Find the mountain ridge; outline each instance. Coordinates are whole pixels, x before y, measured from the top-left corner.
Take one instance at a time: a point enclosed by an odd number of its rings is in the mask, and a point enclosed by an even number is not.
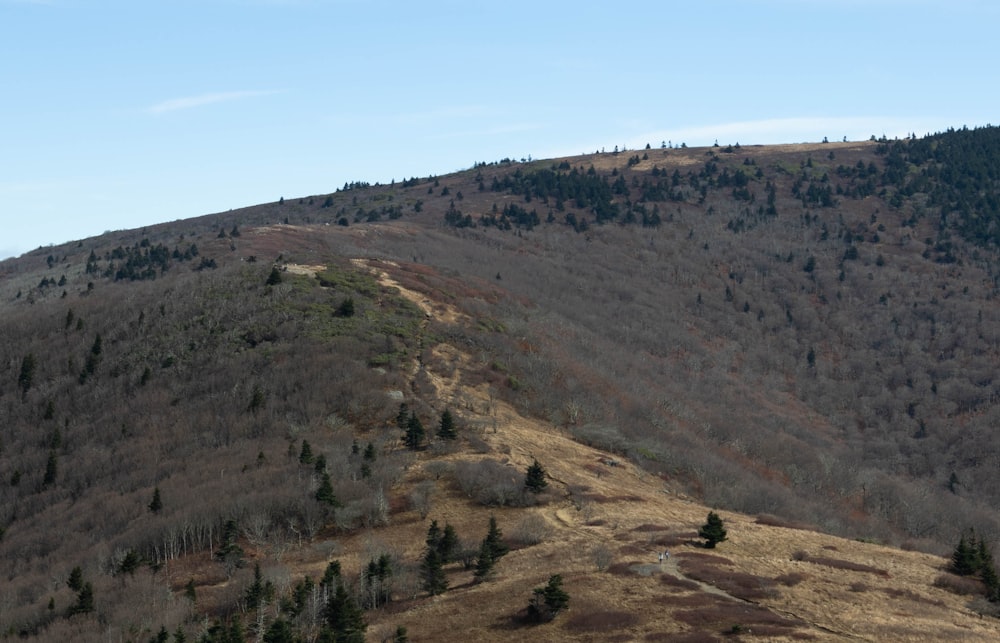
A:
[[[327,561],[332,540],[357,542],[372,525],[406,521],[410,543],[395,560],[409,575],[421,539],[406,475],[469,451],[523,470],[530,463],[514,444],[491,445],[491,430],[505,423],[477,416],[456,453],[432,436],[427,453],[402,450],[391,416],[402,399],[428,424],[448,405],[455,382],[507,411],[508,426],[533,417],[551,432],[597,448],[586,465],[617,475],[599,461],[629,459],[676,494],[701,500],[747,532],[764,528],[734,512],[942,554],[971,525],[991,543],[997,534],[987,428],[995,411],[990,365],[996,358],[995,250],[934,221],[929,193],[892,179],[885,160],[900,141],[855,144],[641,150],[553,160],[483,164],[457,174],[372,186],[353,183],[330,195],[293,199],[46,248],[0,264],[4,324],[0,394],[8,425],[0,451],[5,531],[0,552],[32,551],[30,569],[64,576],[63,544],[26,545],[34,528],[57,523],[55,508],[101,545],[81,559],[104,599],[102,619],[127,622],[107,601],[132,583],[115,571],[131,550],[152,564],[187,568],[191,547],[203,561],[230,516],[245,542],[313,542]],[[944,560],[922,557],[921,581],[897,587],[898,575],[851,546],[856,587],[836,595],[852,605],[870,593],[948,607],[934,619],[965,611],[968,600],[932,587]],[[735,552],[736,565],[690,555],[680,560],[714,582],[752,570],[782,597],[779,576],[822,568],[848,541],[818,543],[800,559],[760,566]],[[50,632],[67,624],[41,606],[51,596],[60,610],[73,598],[57,583],[41,581],[21,567],[5,631]],[[250,569],[235,570],[236,584],[211,563],[198,573],[202,613],[228,619]],[[306,440],[321,448],[342,507],[328,513],[313,497],[323,476],[292,457]],[[715,636],[734,626],[688,614],[672,621],[674,636]],[[685,547],[703,514],[685,517],[686,528],[644,522],[657,537]],[[463,476],[442,464],[436,492],[454,506]],[[370,440],[381,463],[365,478],[350,440]],[[635,581],[631,565],[647,565],[626,547],[616,552],[615,582]],[[609,616],[622,632],[653,634],[631,608]],[[186,487],[197,494],[174,541],[164,535],[183,518],[174,502]],[[290,585],[299,571],[264,556],[271,577]],[[539,510],[550,527],[569,515],[552,498]],[[168,499],[164,514],[146,515],[153,486]],[[598,579],[576,560],[583,598]],[[188,611],[181,601],[162,613],[183,627]],[[560,635],[597,636],[572,617]],[[376,627],[391,629],[391,611],[368,613]],[[636,548],[636,539],[612,529],[604,538]],[[908,625],[884,623],[905,637],[920,638]],[[517,552],[555,551],[545,540]],[[506,619],[519,609],[493,598]],[[793,639],[798,626],[771,624]],[[487,583],[465,592],[495,596]],[[188,579],[172,575],[176,597]],[[451,591],[425,604],[451,603]],[[905,177],[924,173],[918,158]],[[50,483],[45,458],[58,462]],[[91,517],[103,501],[107,521]],[[514,575],[511,584],[545,582]],[[273,605],[267,619],[288,616]],[[619,502],[590,502],[608,511]],[[766,609],[783,609],[772,595]]]

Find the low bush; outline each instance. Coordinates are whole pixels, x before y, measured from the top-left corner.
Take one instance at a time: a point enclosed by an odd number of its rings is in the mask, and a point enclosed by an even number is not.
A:
[[[979,580],[972,578],[959,576],[949,573],[945,573],[938,576],[933,582],[933,586],[960,595],[979,595],[983,593],[983,585]]]

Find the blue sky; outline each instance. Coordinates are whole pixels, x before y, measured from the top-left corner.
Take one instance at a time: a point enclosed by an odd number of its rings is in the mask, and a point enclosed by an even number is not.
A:
[[[502,158],[541,158],[671,141],[688,145],[778,143],[924,134],[953,127],[1000,124],[1000,51],[995,46],[1000,4],[989,0],[637,0],[628,3],[501,0],[129,0],[0,0],[0,258],[44,245],[285,198],[329,192],[351,180],[378,181],[442,174]]]

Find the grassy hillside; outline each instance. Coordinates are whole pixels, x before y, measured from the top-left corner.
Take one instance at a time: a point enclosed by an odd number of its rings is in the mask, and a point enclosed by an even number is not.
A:
[[[997,536],[998,477],[993,439],[997,319],[993,129],[907,141],[697,149],[651,149],[545,161],[480,164],[466,172],[383,185],[349,184],[334,192],[54,246],[0,264],[0,409],[0,528],[2,635],[54,640],[114,637],[147,641],[160,630],[225,641],[211,623],[244,622],[247,636],[285,622],[308,641],[319,634],[338,581],[319,584],[330,560],[342,563],[341,586],[368,610],[369,635],[389,636],[403,624],[415,640],[440,639],[449,628],[475,629],[486,639],[518,638],[531,590],[559,572],[573,600],[569,613],[531,631],[532,637],[607,640],[608,627],[626,639],[711,640],[723,632],[792,638],[962,638],[995,625],[967,617],[977,586],[943,574],[944,559],[824,536],[813,530],[942,554],[971,526],[990,544]],[[445,565],[451,590],[428,598],[420,570],[428,521],[451,524],[474,553],[493,513],[515,549],[482,584],[458,561]],[[732,537],[710,556],[693,544],[709,506],[722,509]],[[549,470],[549,490],[540,497],[523,492],[524,470],[536,459]],[[442,440],[434,432],[445,408],[458,417],[459,440]],[[365,566],[384,557],[393,573],[374,588]],[[416,450],[402,444],[410,416],[427,430]],[[66,584],[75,566],[93,594],[92,611],[80,586]],[[655,562],[658,546],[676,551],[664,569]]]

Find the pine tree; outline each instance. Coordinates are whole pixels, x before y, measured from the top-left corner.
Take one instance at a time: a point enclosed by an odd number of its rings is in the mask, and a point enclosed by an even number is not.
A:
[[[699,529],[698,536],[706,540],[704,547],[712,550],[719,543],[727,540],[727,533],[723,525],[721,518],[714,512],[709,512],[706,523]]]
[[[485,541],[481,544],[478,556],[475,563],[474,577],[480,582],[486,579],[491,573],[495,564],[495,561],[491,554],[490,548]]]
[[[263,637],[263,643],[295,643],[298,639],[294,636],[294,631],[290,623],[279,617],[277,620],[273,621],[266,631]]]
[[[301,449],[299,455],[299,462],[302,464],[309,464],[313,462],[314,457],[312,451],[311,446],[307,440],[302,441]]]
[[[454,419],[449,409],[446,408],[441,415],[437,435],[441,440],[453,440],[457,438],[457,431],[455,425]]]
[[[411,412],[406,427],[406,431],[404,437],[404,442],[406,446],[412,450],[417,450],[421,447],[426,435],[424,428],[422,424],[415,414]]]
[[[266,396],[262,388],[258,385],[254,385],[251,394],[251,398],[248,404],[247,412],[255,414],[266,406]]]
[[[94,600],[92,584],[89,581],[84,583],[78,593],[76,602],[68,609],[68,615],[83,614],[89,613],[94,611]]]
[[[445,527],[437,544],[437,548],[440,558],[444,563],[448,563],[454,558],[459,546],[459,539],[456,531],[452,525],[446,523]]]
[[[432,520],[428,530],[425,542],[428,548],[437,549],[441,540],[441,531],[436,520]]]
[[[336,589],[329,599],[326,607],[325,616],[328,625],[337,643],[364,643],[367,626],[364,620],[363,612],[348,592],[342,580],[338,578]]]
[[[134,549],[130,549],[119,563],[117,571],[119,574],[126,573],[132,576],[142,563],[142,559]]]
[[[562,587],[562,577],[558,573],[551,576],[547,584],[543,587],[535,588],[528,609],[529,616],[534,620],[541,622],[546,622],[551,620],[568,606],[569,596]]]
[[[162,509],[163,505],[162,502],[159,488],[155,487],[152,499],[148,506],[149,510],[154,513],[159,513]]]
[[[316,500],[331,507],[338,508],[340,504],[334,493],[331,480],[329,473],[323,472],[320,485],[315,494]]]
[[[962,534],[958,543],[952,555],[951,564],[951,571],[956,574],[962,576],[974,575],[979,569],[979,563],[977,559],[977,551],[976,540],[974,531],[970,529],[966,534]]]
[[[423,582],[423,587],[431,596],[440,594],[447,590],[448,584],[447,578],[443,569],[443,563],[435,547],[428,547],[425,553],[421,566],[421,574]]]
[[[988,568],[993,570],[994,564],[993,556],[985,540],[981,538],[978,541],[978,545],[976,553],[976,563],[981,573]]]
[[[408,422],[410,416],[410,412],[407,404],[404,402],[400,404],[400,406],[395,421],[398,428],[402,431],[406,430]]]
[[[355,313],[355,306],[353,298],[348,297],[340,303],[337,309],[337,316],[344,317],[352,317]]]
[[[266,285],[270,286],[279,285],[282,281],[282,276],[277,266],[273,266],[269,275],[266,281]]]
[[[340,581],[342,572],[341,565],[337,559],[329,563],[320,582],[321,587],[329,589],[333,588],[336,583]]]
[[[502,533],[496,522],[495,516],[491,516],[487,536],[483,539],[475,566],[474,576],[481,581],[490,575],[497,561],[509,552],[509,547],[504,543]]]
[[[490,555],[494,561],[498,560],[509,552],[509,547],[503,542],[503,535],[497,524],[495,517],[491,515],[489,523],[488,533],[483,542],[487,547]]]
[[[536,459],[528,468],[526,474],[524,484],[529,491],[535,494],[541,493],[547,486],[546,473],[543,467]]]
[[[230,574],[237,568],[242,566],[245,552],[237,542],[238,534],[238,528],[235,520],[230,519],[224,524],[220,540],[220,547],[215,553],[215,557],[226,565],[227,573]]]
[[[244,601],[248,609],[256,609],[260,604],[264,597],[264,583],[259,562],[255,562],[254,567],[254,580],[245,591],[244,596]]]
[[[67,581],[67,585],[73,592],[79,592],[83,586],[83,579],[82,570],[78,565],[72,569]]]
[[[35,357],[32,353],[28,353],[22,360],[21,368],[18,379],[18,385],[22,392],[22,396],[26,396],[33,384],[36,367]]]

